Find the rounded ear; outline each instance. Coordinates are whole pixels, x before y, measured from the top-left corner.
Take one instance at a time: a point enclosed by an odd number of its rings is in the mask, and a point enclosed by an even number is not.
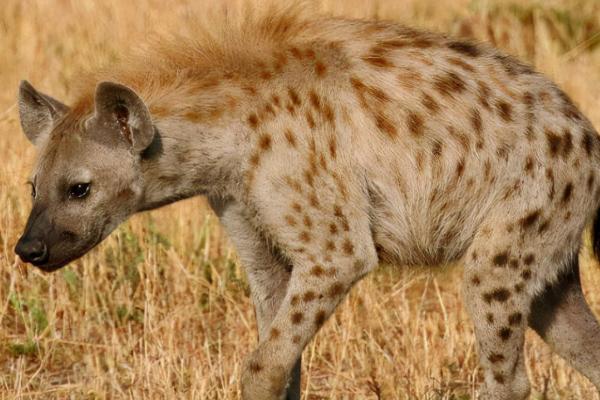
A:
[[[23,131],[28,139],[35,145],[39,144],[50,132],[55,122],[61,117],[68,112],[69,108],[57,100],[49,96],[39,92],[28,82],[24,80],[19,84],[19,90],[18,101],[20,120]]]
[[[95,118],[100,122],[107,125],[112,128],[125,139],[135,152],[141,153],[152,143],[154,136],[154,127],[152,123],[150,112],[140,97],[131,89],[123,85],[112,82],[102,82],[97,85],[95,96]]]

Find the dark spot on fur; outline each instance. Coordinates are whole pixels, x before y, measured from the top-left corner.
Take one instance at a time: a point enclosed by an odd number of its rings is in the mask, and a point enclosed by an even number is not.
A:
[[[494,265],[499,266],[504,266],[507,264],[508,260],[508,254],[507,252],[503,252],[494,256],[493,261]]]
[[[555,157],[559,152],[561,145],[562,141],[561,137],[552,131],[548,129],[547,128],[545,133],[548,145],[549,153],[550,151],[551,156]]]
[[[316,298],[316,296],[314,292],[312,291],[308,291],[304,293],[303,297],[303,301],[306,302],[310,302]]]
[[[310,92],[309,96],[311,104],[315,109],[315,110],[320,111],[321,107],[321,100],[317,93],[314,90]]]
[[[538,229],[538,233],[540,233],[540,234],[548,230],[550,224],[549,220],[545,220],[547,221],[542,222],[539,227]]]
[[[316,125],[312,112],[308,111],[306,113],[306,117],[307,123],[310,129],[313,129],[317,126]]]
[[[502,288],[498,288],[490,292],[485,293],[483,297],[485,301],[489,304],[493,301],[504,302],[506,302],[510,297],[510,293],[508,289]]]
[[[516,326],[520,324],[522,320],[522,315],[520,312],[516,312],[509,315],[508,320],[510,326]]]
[[[526,230],[531,228],[538,220],[540,216],[540,212],[541,211],[537,210],[530,213],[522,219],[521,220],[521,224],[522,228]]]
[[[426,94],[423,94],[422,102],[425,107],[433,114],[437,113],[439,111],[440,107],[436,100],[434,99],[429,95],[425,93]]]
[[[336,224],[334,223],[330,223],[329,228],[329,232],[333,235],[337,234],[338,232],[338,228]]]
[[[273,340],[278,339],[280,335],[280,331],[276,328],[272,328],[270,332],[270,339]]]
[[[480,136],[481,136],[483,128],[483,124],[481,115],[478,109],[473,108],[471,112],[471,123],[473,128],[479,137]]]
[[[571,152],[573,148],[573,144],[572,135],[570,131],[571,130],[565,129],[564,132],[562,142],[562,154],[564,158],[567,158]]]
[[[326,319],[326,315],[325,311],[322,310],[318,312],[315,317],[315,325],[318,327],[322,326],[324,323]]]
[[[495,381],[500,384],[504,384],[505,382],[504,378],[502,374],[498,372],[494,372],[494,374],[493,376]]]
[[[381,131],[385,133],[391,138],[395,138],[397,134],[397,132],[396,128],[389,120],[385,115],[381,113],[377,113],[375,116],[375,120],[377,128]]]
[[[504,356],[501,354],[497,353],[493,353],[489,355],[488,360],[492,363],[494,364],[499,363],[505,360]]]
[[[441,157],[442,154],[443,144],[440,140],[435,139],[432,148],[432,155],[434,158],[438,158]]]
[[[299,300],[299,296],[297,295],[293,295],[290,300],[290,303],[292,306],[296,306],[298,304]]]
[[[306,243],[311,241],[311,236],[309,232],[307,231],[302,231],[299,237],[302,242]]]
[[[335,159],[337,155],[337,143],[335,137],[331,137],[329,141],[329,152],[332,159]]]
[[[296,138],[290,129],[286,129],[284,134],[286,139],[288,143],[291,147],[296,148],[297,144]]]
[[[315,70],[316,74],[320,77],[324,76],[324,75],[326,71],[326,67],[322,62],[318,61],[315,64]]]
[[[332,125],[335,126],[335,119],[334,112],[330,105],[329,104],[325,104],[323,108],[323,114],[327,122]]]
[[[448,46],[450,49],[462,55],[470,57],[477,57],[481,54],[480,50],[477,46],[473,44],[468,42],[458,41],[453,41],[448,44]]]
[[[266,104],[265,109],[265,111],[273,116],[277,115],[275,110],[271,104]]]
[[[271,148],[272,140],[271,135],[267,134],[263,134],[260,138],[259,143],[260,148],[264,151],[270,150]]]
[[[382,103],[390,101],[389,97],[382,89],[370,86],[372,87],[366,87],[366,92],[379,102]]]
[[[521,293],[524,288],[524,284],[523,283],[519,283],[514,285],[514,289],[516,293]]]
[[[561,201],[563,204],[567,204],[571,199],[573,191],[573,185],[570,181],[565,187],[561,200]]]
[[[256,114],[254,113],[253,113],[249,115],[248,120],[249,125],[254,129],[256,129],[257,128],[259,124],[259,120]]]
[[[344,293],[344,287],[345,286],[340,283],[334,283],[334,284],[330,286],[328,293],[329,296],[333,298],[338,297]]]
[[[334,251],[336,248],[335,243],[331,240],[327,240],[326,243],[326,247],[325,245],[326,251]]]
[[[507,122],[511,122],[512,120],[512,106],[508,103],[504,101],[498,101],[496,104],[496,108],[498,113],[503,120]]]
[[[535,258],[534,254],[530,253],[526,255],[525,256],[523,260],[524,264],[528,266],[532,264],[535,260]]]
[[[525,171],[530,175],[532,175],[532,173],[534,165],[534,161],[532,156],[527,156],[525,163]]]
[[[310,274],[316,277],[320,277],[325,274],[325,271],[322,266],[318,265],[316,265],[311,268]]]
[[[535,72],[528,66],[520,62],[513,57],[500,54],[495,54],[494,57],[503,67],[506,73],[511,76],[515,76],[519,74],[531,74]]]
[[[297,223],[295,219],[291,216],[290,215],[286,215],[284,218],[287,224],[287,225],[291,226],[295,226]]]
[[[344,216],[344,215],[340,206],[338,205],[334,205],[334,216],[340,218]]]
[[[582,146],[588,156],[590,156],[591,155],[594,144],[594,139],[596,135],[591,129],[585,129],[582,136]]]
[[[363,57],[362,60],[376,67],[383,68],[389,68],[393,66],[393,64],[386,58],[384,56],[373,53],[371,54]]]
[[[485,109],[490,110],[491,110],[490,99],[491,101],[491,91],[488,85],[482,81],[478,81],[478,98],[480,103]]]
[[[465,71],[471,73],[472,73],[476,71],[474,67],[470,64],[464,61],[463,59],[455,57],[450,57],[446,60],[451,64],[452,64],[461,68]]]
[[[342,246],[343,250],[346,255],[350,255],[354,254],[354,246],[350,240],[346,239],[343,244]]]
[[[250,158],[250,162],[252,166],[256,167],[259,165],[260,161],[260,155],[257,153],[253,153]]]
[[[293,202],[291,206],[293,210],[299,213],[300,212],[302,212],[302,207],[299,203]]]
[[[443,76],[436,76],[434,79],[434,87],[437,91],[443,95],[448,97],[452,97],[456,94],[463,92],[466,88],[466,84],[464,80],[457,74],[453,72],[450,72]]]
[[[507,341],[510,337],[512,333],[512,330],[508,327],[504,327],[499,330],[498,335],[500,337],[502,341]]]
[[[251,362],[249,365],[249,368],[251,372],[255,373],[259,373],[263,369],[261,365],[255,362]]]
[[[296,312],[291,315],[291,321],[293,324],[297,324],[301,323],[304,317],[302,313],[300,312]]]
[[[288,93],[292,102],[294,105],[299,106],[301,105],[301,101],[299,96],[296,90],[292,88],[288,88]]]
[[[432,39],[425,37],[420,37],[414,39],[411,44],[413,46],[417,48],[423,49],[432,47],[434,45],[434,41]]]
[[[548,195],[551,200],[554,198],[555,192],[555,182],[553,170],[551,167],[547,167],[549,168],[546,168],[546,177],[549,181],[551,186],[550,185],[550,190]]]
[[[457,163],[456,170],[456,179],[460,179],[464,173],[465,167],[465,161],[466,160],[462,159]]]
[[[424,131],[424,123],[423,119],[419,114],[412,112],[410,112],[407,117],[407,121],[408,125],[410,131],[413,135],[418,136],[422,135]]]

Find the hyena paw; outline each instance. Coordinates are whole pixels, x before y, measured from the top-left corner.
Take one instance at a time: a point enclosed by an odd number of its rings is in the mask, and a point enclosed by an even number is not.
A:
[[[289,376],[283,367],[276,367],[257,356],[256,352],[246,359],[242,374],[241,386],[242,400],[283,400],[285,397],[285,391]]]

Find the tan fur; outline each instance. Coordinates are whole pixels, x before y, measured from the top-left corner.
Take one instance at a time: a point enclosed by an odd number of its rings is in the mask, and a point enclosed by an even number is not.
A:
[[[147,52],[144,57],[88,77],[74,108],[64,117],[66,121],[85,121],[93,115],[95,85],[102,80],[116,81],[133,89],[148,105],[161,147],[135,160],[143,188],[135,210],[149,209],[196,194],[206,194],[234,242],[247,269],[259,321],[260,345],[248,358],[241,382],[244,400],[282,399],[292,369],[305,347],[354,284],[383,260],[402,265],[433,265],[458,261],[465,264],[465,299],[475,326],[485,380],[480,397],[488,399],[524,399],[530,391],[522,355],[524,332],[530,322],[566,358],[600,388],[600,337],[585,332],[599,332],[576,283],[570,285],[574,293],[549,308],[532,303],[575,268],[582,230],[598,208],[599,143],[595,131],[561,90],[525,65],[490,48],[387,23],[316,17],[306,18],[293,9],[274,9],[264,16],[194,40],[180,38]],[[60,167],[57,160],[40,163],[39,176]],[[42,149],[42,155],[66,150],[51,141]],[[74,135],[73,129],[55,129],[51,135]],[[578,321],[569,333],[566,328],[569,317]]]

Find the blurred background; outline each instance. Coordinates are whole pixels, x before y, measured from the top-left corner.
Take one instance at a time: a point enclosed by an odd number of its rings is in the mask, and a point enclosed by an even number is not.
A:
[[[0,273],[0,399],[101,399],[128,398],[237,399],[241,360],[256,344],[255,322],[245,276],[216,219],[202,198],[194,199],[133,217],[91,254],[50,276],[21,264],[12,251],[30,210],[28,176],[36,153],[20,131],[16,100],[18,80],[29,79],[37,88],[68,103],[79,74],[97,65],[109,65],[120,55],[151,37],[167,32],[185,32],[192,24],[210,23],[211,10],[238,9],[241,1],[187,0],[2,0],[0,7]],[[482,374],[478,368],[472,326],[461,304],[460,267],[418,270],[386,265],[360,283],[304,353],[303,399],[473,399]],[[600,0],[327,0],[315,2],[317,8],[327,14],[384,19],[486,41],[534,65],[560,85],[600,129]],[[598,399],[591,385],[551,352],[532,331],[528,333],[526,360],[532,382],[532,399]],[[584,289],[595,312],[600,314],[600,268],[590,259],[587,244],[582,253]],[[261,7],[262,0],[253,0],[255,7]]]

